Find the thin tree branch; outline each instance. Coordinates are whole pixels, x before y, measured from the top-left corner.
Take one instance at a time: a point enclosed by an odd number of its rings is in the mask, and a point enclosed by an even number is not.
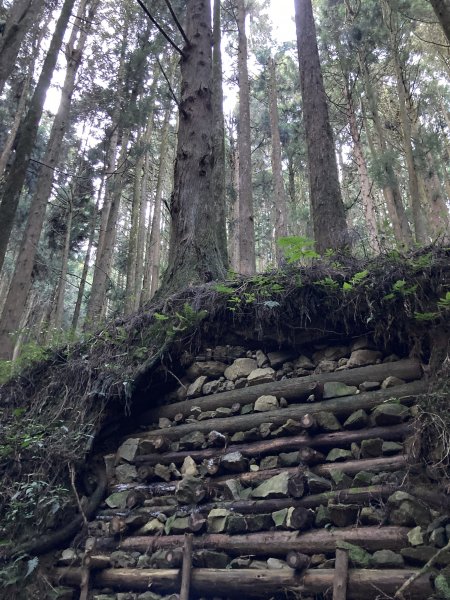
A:
[[[167,83],[169,88],[169,91],[173,99],[177,106],[180,111],[182,110],[180,104],[179,100],[178,100],[172,87],[169,79],[158,57],[156,57],[156,60],[165,80],[166,80]]]
[[[150,20],[164,37],[181,56],[185,59],[185,55],[183,52],[175,43],[158,23],[154,18],[145,5],[141,0],[137,0],[139,5],[145,13]]]
[[[179,30],[183,38],[188,46],[190,45],[190,42],[175,13],[171,4],[170,0],[165,0],[165,2],[171,14],[173,19]]]

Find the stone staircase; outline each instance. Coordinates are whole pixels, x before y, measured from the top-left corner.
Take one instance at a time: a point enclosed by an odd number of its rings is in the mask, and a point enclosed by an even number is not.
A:
[[[420,574],[418,570],[450,540],[449,498],[434,491],[417,455],[414,430],[417,401],[428,389],[419,361],[388,354],[365,337],[353,341],[269,352],[235,347],[208,348],[187,367],[177,387],[140,415],[138,429],[120,440],[115,453],[104,456],[110,491],[95,519],[89,523],[89,536],[82,548],[74,546],[63,551],[54,570],[55,584],[66,587],[66,597],[101,600],[158,600],[162,598],[231,598],[362,599],[391,598],[407,580],[416,577],[404,592],[404,598],[445,598],[446,568],[450,563],[450,552],[444,551],[435,559],[439,572]]]

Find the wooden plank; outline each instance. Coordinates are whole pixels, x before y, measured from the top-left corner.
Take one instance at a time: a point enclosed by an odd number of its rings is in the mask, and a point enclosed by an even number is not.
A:
[[[333,600],[347,600],[348,567],[348,551],[340,548],[336,548],[335,570],[335,574],[333,582]]]

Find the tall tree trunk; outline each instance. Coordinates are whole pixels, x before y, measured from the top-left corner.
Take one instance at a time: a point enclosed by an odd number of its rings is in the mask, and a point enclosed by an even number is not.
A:
[[[161,140],[159,156],[159,163],[152,218],[149,227],[147,240],[145,273],[142,298],[145,303],[152,298],[156,292],[159,286],[161,254],[161,227],[162,205],[162,197],[167,165],[167,155],[169,135],[169,129],[171,110],[171,106],[169,102],[165,112],[164,120],[161,132]]]
[[[32,199],[25,231],[23,236],[12,279],[0,322],[0,357],[7,357],[11,355],[12,349],[9,341],[11,332],[16,330],[20,322],[21,314],[24,309],[32,280],[32,271],[45,216],[47,205],[50,198],[55,169],[61,160],[61,144],[69,122],[72,97],[75,86],[76,75],[81,62],[82,56],[88,33],[86,27],[80,29],[78,24],[85,14],[86,3],[82,1],[79,7],[78,16],[66,48],[67,68],[61,95],[61,101],[53,123],[47,147],[39,174],[35,192]],[[98,1],[93,0],[86,17],[90,22],[94,16]]]
[[[226,224],[226,164],[225,141],[225,132],[223,102],[224,102],[223,91],[223,78],[221,44],[221,4],[220,0],[214,0],[213,23],[213,64],[212,68],[213,86],[214,151],[213,182],[213,197],[216,208],[217,232],[219,248],[224,265],[228,265],[228,258]]]
[[[295,12],[302,98],[308,155],[311,210],[317,251],[322,252],[328,249],[343,249],[350,245],[344,208],[341,195],[332,129],[330,124],[326,97],[323,82],[317,44],[315,26],[312,9],[311,0],[295,0]]]
[[[92,326],[96,319],[100,319],[104,311],[108,281],[109,281],[116,237],[117,224],[119,215],[122,192],[125,178],[125,168],[128,152],[128,144],[130,133],[128,129],[122,133],[121,148],[118,163],[118,171],[113,175],[111,201],[106,228],[104,234],[103,242],[98,251],[95,264],[91,292],[88,305],[85,326],[87,327]]]
[[[367,165],[365,158],[355,111],[350,84],[347,79],[344,91],[347,107],[347,114],[351,136],[353,143],[353,151],[355,158],[360,182],[362,198],[370,246],[374,253],[380,253],[380,247],[378,239],[378,231],[374,201],[371,190],[371,185]]]
[[[434,158],[430,150],[428,150],[425,157],[426,165],[426,172],[423,178],[424,187],[427,198],[427,205],[429,217],[429,221],[434,240],[441,238],[447,243],[450,235],[450,217],[445,198],[437,172]]]
[[[396,240],[404,245],[409,246],[412,240],[411,233],[402,200],[397,177],[390,161],[387,156],[387,144],[377,105],[377,98],[371,82],[370,74],[365,60],[360,51],[358,54],[358,60],[363,77],[369,109],[372,116],[375,132],[377,137],[383,163],[384,177],[382,184],[383,193]],[[373,160],[379,160],[378,154],[373,147]]]
[[[277,264],[281,267],[281,262],[284,256],[280,246],[276,243],[279,238],[287,236],[287,211],[286,194],[283,179],[282,168],[281,145],[279,126],[276,68],[275,59],[270,58],[268,63],[269,71],[269,110],[272,146],[271,151],[271,158],[272,174],[274,190],[274,198],[275,226],[274,230],[275,236],[275,248]]]
[[[74,209],[72,201],[69,202],[66,214],[66,221],[65,226],[66,228],[64,240],[63,251],[61,261],[61,270],[56,297],[56,301],[53,319],[53,325],[57,331],[63,327],[64,303],[68,265],[72,227]]]
[[[230,259],[231,268],[235,273],[239,273],[239,237],[240,239],[239,230],[239,154],[237,142],[233,136],[233,133],[230,128],[229,138],[230,142],[230,151],[229,155],[231,179],[231,200],[229,210],[229,228],[228,251]]]
[[[446,36],[448,41],[450,42],[450,5],[448,0],[429,0],[438,18],[441,25]]]
[[[0,269],[2,268],[19,200],[21,190],[25,180],[26,171],[29,164],[36,137],[46,95],[57,61],[58,55],[74,4],[76,0],[65,0],[51,40],[49,49],[44,62],[41,73],[32,97],[28,111],[19,128],[17,136],[16,157],[6,179],[0,205]]]
[[[187,0],[186,34],[191,43],[184,45],[181,63],[181,95],[177,154],[174,173],[174,190],[171,200],[171,226],[168,265],[163,281],[164,292],[183,288],[190,284],[221,278],[225,275],[225,268],[218,247],[217,227],[211,200],[212,191],[213,145],[212,77],[211,26],[211,9],[209,0]]]
[[[16,0],[11,7],[3,32],[0,38],[0,94],[1,96],[6,81],[13,71],[20,48],[23,40],[30,27],[39,21],[41,11],[45,3],[44,0]]]
[[[383,19],[389,35],[389,44],[393,61],[396,81],[400,121],[403,141],[403,145],[408,173],[408,184],[410,199],[411,212],[413,220],[415,237],[416,243],[424,244],[428,241],[424,219],[417,172],[417,167],[415,163],[412,141],[412,128],[409,114],[407,108],[407,95],[406,84],[404,80],[404,72],[400,59],[398,45],[399,33],[399,29],[397,21],[398,17],[388,2],[385,0],[382,1]]]
[[[253,275],[256,271],[254,216],[252,181],[251,136],[250,109],[250,90],[248,72],[248,63],[247,38],[245,29],[246,11],[246,0],[237,0],[238,51],[239,106],[238,138],[239,168],[239,272],[244,275]]]

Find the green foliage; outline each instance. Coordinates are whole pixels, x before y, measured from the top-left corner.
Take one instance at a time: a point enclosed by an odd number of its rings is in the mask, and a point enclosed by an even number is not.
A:
[[[289,237],[283,237],[278,239],[277,242],[282,249],[288,263],[290,264],[298,261],[302,259],[316,259],[321,257],[314,249],[315,241],[305,237],[299,236],[291,236]]]
[[[0,588],[6,588],[17,584],[27,579],[36,569],[39,563],[38,557],[30,557],[24,554],[21,554],[0,569]]]
[[[418,321],[432,321],[436,319],[439,315],[439,313],[437,312],[414,312],[414,319]]]
[[[342,288],[344,292],[347,292],[351,291],[356,287],[362,284],[366,279],[369,274],[369,270],[363,270],[363,271],[355,273],[355,274],[350,280],[350,282],[344,282]]]
[[[324,279],[316,281],[315,284],[323,286],[330,290],[334,290],[339,288],[339,283],[333,279],[329,276],[326,276]]]
[[[449,310],[450,308],[450,291],[447,291],[445,297],[441,298],[437,303],[439,308],[445,310]]]
[[[166,337],[172,337],[181,332],[195,328],[200,322],[206,318],[208,311],[204,310],[196,311],[187,303],[185,303],[181,311],[177,311],[173,316],[155,312],[154,315],[156,321],[161,324],[166,322],[165,329]],[[143,352],[145,348],[141,347],[140,351]]]
[[[395,282],[392,286],[392,292],[384,296],[384,300],[391,300],[399,296],[407,296],[411,295],[415,293],[417,289],[417,284],[407,287],[407,283],[404,279],[400,279]]]

